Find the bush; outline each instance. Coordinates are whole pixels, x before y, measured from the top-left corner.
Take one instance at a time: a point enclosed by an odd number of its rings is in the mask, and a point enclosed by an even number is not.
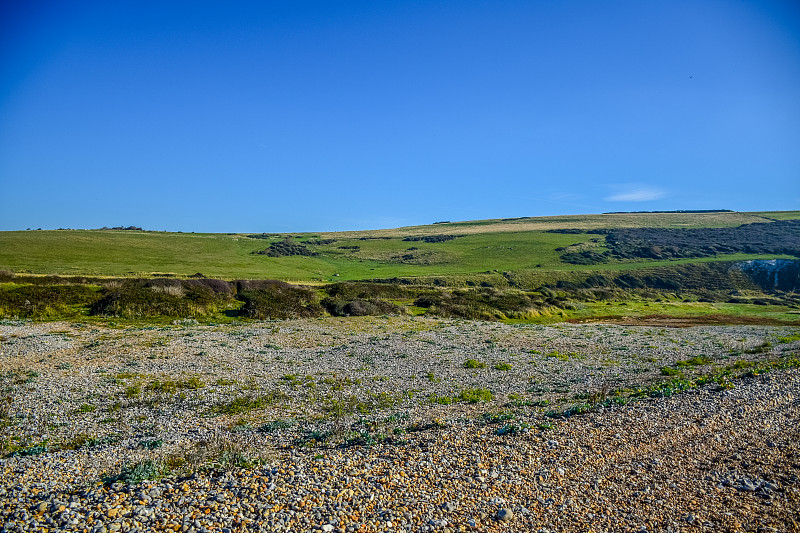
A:
[[[4,287],[0,286],[0,316],[14,316],[37,319],[79,315],[83,308],[96,304],[101,295],[97,287],[86,285],[27,285]]]
[[[502,320],[508,318],[525,318],[539,313],[542,309],[542,302],[533,299],[526,293],[515,289],[507,290],[502,290],[491,288],[457,290],[449,292],[443,290],[429,291],[421,295],[414,301],[414,305],[428,309],[427,313],[438,316],[474,319]]]
[[[307,248],[305,244],[297,244],[292,237],[287,237],[282,241],[270,244],[269,248],[262,251],[251,252],[254,254],[265,255],[269,257],[300,256],[315,256],[319,254]]]
[[[469,359],[464,362],[464,368],[471,369],[484,368],[487,366],[486,363],[481,362],[474,359]]]
[[[242,316],[257,319],[281,319],[322,316],[323,308],[318,301],[317,293],[310,288],[290,285],[286,283],[274,281],[263,288],[243,291],[236,297],[245,302],[240,312]]]
[[[129,283],[118,289],[110,291],[101,299],[91,306],[90,315],[112,316],[126,318],[133,318],[159,316],[185,317],[190,315],[188,302],[182,297],[139,285]]]
[[[455,239],[462,235],[430,235],[428,236],[412,236],[406,237],[402,239],[403,241],[414,242],[418,242],[420,241],[428,243],[435,243],[444,242]]]
[[[380,299],[375,299],[367,300],[357,299],[350,301],[334,298],[326,298],[321,303],[324,308],[333,316],[372,316],[390,314],[396,314],[402,311],[400,307],[387,301]]]

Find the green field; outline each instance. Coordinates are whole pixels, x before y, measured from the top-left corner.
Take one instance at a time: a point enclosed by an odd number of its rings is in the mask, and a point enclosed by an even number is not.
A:
[[[568,264],[561,261],[558,248],[576,244],[603,252],[604,235],[581,233],[560,234],[546,232],[555,229],[585,230],[626,227],[700,228],[734,227],[745,223],[800,219],[800,211],[747,213],[676,213],[585,215],[507,219],[448,223],[402,228],[355,232],[290,234],[300,243],[322,239],[334,239],[333,243],[310,245],[316,256],[270,257],[251,253],[267,248],[270,243],[283,240],[288,234],[276,235],[268,239],[253,239],[244,234],[213,234],[110,230],[49,230],[0,232],[0,269],[18,273],[128,277],[148,277],[160,274],[170,274],[180,277],[201,273],[206,276],[230,279],[244,278],[315,282],[402,277],[467,276],[490,272],[525,272],[547,277],[548,271],[559,277],[573,271],[624,270],[701,261],[788,257],[780,255],[728,254],[710,258],[669,261],[612,261],[601,266]],[[404,241],[403,238],[456,234],[456,239],[441,242]]]

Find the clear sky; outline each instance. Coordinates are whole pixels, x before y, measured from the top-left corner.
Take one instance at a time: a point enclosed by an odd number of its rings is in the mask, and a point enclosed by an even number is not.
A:
[[[313,231],[380,228],[460,220],[616,211],[689,209],[800,210],[800,4],[796,1],[677,0],[375,1],[71,1],[5,0],[0,3],[0,230],[135,225],[154,230],[228,232]]]

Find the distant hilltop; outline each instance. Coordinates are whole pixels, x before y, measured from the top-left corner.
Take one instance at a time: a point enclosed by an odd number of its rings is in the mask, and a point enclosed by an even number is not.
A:
[[[602,214],[643,214],[650,213],[654,214],[663,213],[714,213],[735,212],[727,209],[710,209],[708,210],[668,210],[658,211],[660,210],[652,211],[627,211],[605,212]]]

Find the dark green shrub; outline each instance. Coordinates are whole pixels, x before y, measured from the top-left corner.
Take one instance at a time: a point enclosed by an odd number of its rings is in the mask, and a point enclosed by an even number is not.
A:
[[[401,311],[400,307],[390,302],[378,298],[367,300],[357,299],[350,301],[344,300],[337,298],[326,298],[321,303],[324,308],[333,316],[373,316],[389,314],[396,314]]]
[[[533,299],[526,293],[515,289],[504,290],[489,288],[455,290],[451,292],[444,290],[430,290],[422,294],[414,301],[414,305],[428,309],[427,313],[438,316],[496,320],[508,318],[522,318],[536,312],[542,308],[541,302]]]
[[[38,319],[80,315],[83,309],[96,303],[101,297],[97,287],[88,285],[26,285],[15,286],[0,286],[0,316],[14,316]]]
[[[158,316],[185,317],[190,315],[189,301],[178,295],[171,294],[133,283],[127,283],[120,288],[112,290],[90,307],[90,314],[94,315],[111,316],[126,318],[136,318]]]
[[[324,289],[328,296],[342,300],[353,300],[357,299],[368,300],[377,298],[388,299],[397,299],[410,297],[411,293],[408,288],[396,284],[357,282],[342,282],[325,286]]]
[[[245,290],[238,294],[237,298],[245,302],[240,312],[242,316],[257,319],[280,319],[321,316],[324,308],[319,304],[317,292],[307,287],[294,286],[280,282],[274,282],[263,288],[252,290]]]
[[[566,252],[561,255],[560,258],[562,262],[579,265],[590,265],[606,263],[609,259],[609,255],[606,253],[601,253],[591,250],[583,250],[585,251],[570,252]]]
[[[315,256],[319,254],[311,250],[304,244],[300,243],[296,243],[292,237],[286,237],[283,241],[271,243],[268,249],[261,251],[252,252],[253,254],[266,255],[270,257],[299,256]]]

